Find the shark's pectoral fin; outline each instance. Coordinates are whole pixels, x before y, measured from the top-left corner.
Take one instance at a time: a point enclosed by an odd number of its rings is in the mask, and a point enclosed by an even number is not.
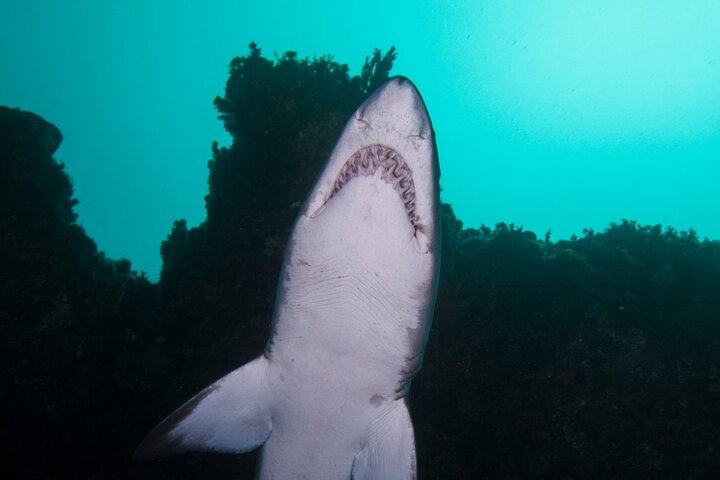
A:
[[[408,410],[403,400],[398,400],[387,406],[385,411],[374,421],[370,428],[370,432],[362,449],[356,456],[353,462],[352,473],[352,480],[368,480],[383,479],[416,480],[416,458],[413,429]]]
[[[142,461],[190,451],[209,451],[229,453],[243,453],[258,447],[266,441],[271,432],[270,381],[270,373],[267,360],[263,357],[259,357],[214,383],[199,393],[168,417],[150,432],[137,449],[134,456],[135,461]]]

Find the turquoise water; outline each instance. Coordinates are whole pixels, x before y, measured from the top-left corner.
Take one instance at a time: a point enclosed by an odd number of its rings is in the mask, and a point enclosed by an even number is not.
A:
[[[410,77],[423,93],[436,129],[442,169],[443,196],[468,227],[505,221],[559,240],[590,227],[598,231],[621,218],[696,230],[701,237],[720,239],[720,85],[720,3],[713,1],[556,1],[534,2],[365,2],[339,7],[320,2],[252,3],[226,1],[200,7],[194,2],[57,2],[39,1],[0,4],[0,104],[33,111],[60,127],[66,139],[55,157],[64,162],[75,184],[79,221],[111,258],[126,257],[155,279],[160,269],[159,245],[176,218],[186,218],[191,226],[203,221],[210,142],[231,143],[211,104],[214,97],[223,94],[229,60],[245,53],[252,39],[268,54],[294,50],[301,56],[332,55],[356,73],[373,48],[398,47],[398,59],[392,72]]]

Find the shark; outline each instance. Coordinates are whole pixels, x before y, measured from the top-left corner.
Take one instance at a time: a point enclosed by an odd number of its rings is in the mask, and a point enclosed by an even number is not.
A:
[[[416,86],[406,77],[391,77],[363,102],[348,121],[320,175],[300,211],[287,246],[279,280],[270,338],[261,355],[202,390],[150,431],[135,452],[134,460],[141,461],[192,451],[206,451],[238,454],[261,448],[255,475],[261,480],[309,479],[316,480],[415,479],[417,475],[414,431],[407,402],[411,382],[421,367],[437,294],[440,256],[439,167],[434,130],[424,102]]]

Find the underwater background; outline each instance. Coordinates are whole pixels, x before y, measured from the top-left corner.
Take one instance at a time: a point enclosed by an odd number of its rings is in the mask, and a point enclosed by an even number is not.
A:
[[[338,7],[317,3],[246,4],[242,2],[30,2],[0,5],[0,316],[0,444],[10,478],[252,478],[255,454],[237,456],[192,454],[136,466],[129,461],[134,448],[152,426],[202,387],[257,355],[267,339],[282,254],[296,213],[349,115],[376,86],[395,73],[409,76],[422,92],[436,130],[442,173],[443,258],[437,308],[424,365],[410,392],[420,478],[720,478],[720,192],[720,3],[708,1],[386,2],[368,2]]]

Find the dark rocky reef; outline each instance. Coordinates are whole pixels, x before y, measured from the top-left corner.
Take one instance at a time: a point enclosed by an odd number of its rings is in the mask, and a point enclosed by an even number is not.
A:
[[[50,478],[88,476],[98,468],[99,462],[125,461],[123,449],[130,448],[128,437],[119,438],[107,432],[121,431],[133,399],[132,387],[123,390],[116,365],[120,356],[127,325],[144,321],[137,308],[152,307],[156,287],[130,270],[129,261],[107,259],[75,221],[73,187],[62,166],[51,157],[63,139],[56,127],[32,113],[0,107],[0,340],[3,367],[0,374],[0,416],[3,420],[0,437],[6,472],[16,473],[24,478]]]
[[[410,394],[417,427],[419,471],[434,472],[438,478],[714,478],[720,471],[719,443],[720,401],[720,243],[699,240],[693,232],[678,232],[624,220],[599,233],[586,230],[583,237],[555,243],[537,240],[534,234],[512,225],[500,224],[494,228],[464,229],[445,206],[444,254],[439,299],[425,365]]]
[[[214,101],[234,142],[228,148],[212,147],[206,222],[189,230],[184,220],[176,221],[161,248],[163,271],[157,285],[132,271],[129,261],[107,259],[76,223],[71,181],[52,156],[62,139],[57,129],[34,114],[0,107],[0,337],[3,366],[0,395],[0,442],[11,478],[252,478],[254,456],[186,455],[135,466],[130,461],[133,449],[153,425],[203,387],[261,352],[267,337],[283,250],[299,207],[352,110],[390,74],[395,50],[370,56],[358,77],[328,57],[301,59],[291,51],[270,62],[253,43],[249,55],[232,60],[226,93]],[[411,390],[410,399],[416,430],[420,478],[719,478],[720,466],[720,243],[698,238],[696,234],[623,220],[600,233],[586,230],[581,237],[553,243],[511,224],[465,229],[448,204],[443,206],[443,259],[439,297],[425,363]]]

